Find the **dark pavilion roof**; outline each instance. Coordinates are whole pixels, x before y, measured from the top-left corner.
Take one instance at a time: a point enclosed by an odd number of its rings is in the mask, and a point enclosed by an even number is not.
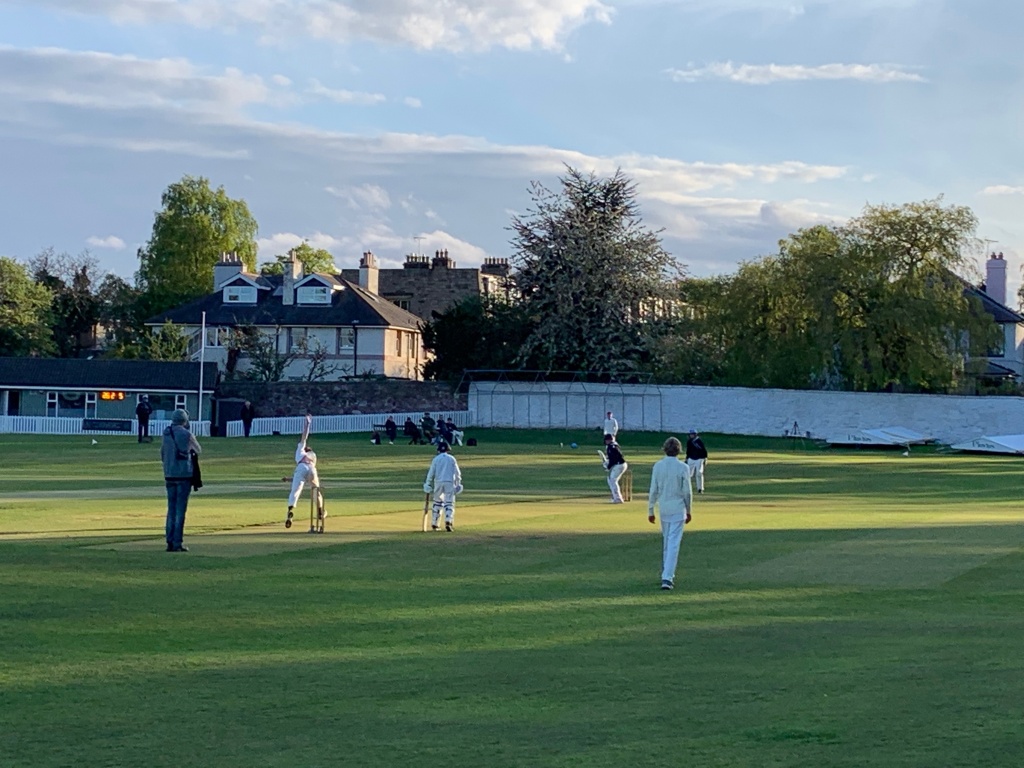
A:
[[[176,362],[137,360],[94,360],[75,358],[0,357],[0,386],[12,388],[28,388],[51,387],[93,389],[121,389],[174,392],[198,391],[200,366],[199,362]],[[218,372],[217,363],[204,363],[204,388],[212,389],[217,380]]]

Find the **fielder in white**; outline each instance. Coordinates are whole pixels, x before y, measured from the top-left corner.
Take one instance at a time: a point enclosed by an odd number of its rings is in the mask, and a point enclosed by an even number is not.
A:
[[[685,525],[691,521],[692,493],[689,467],[678,458],[682,448],[681,442],[675,437],[669,437],[662,446],[666,457],[657,462],[653,468],[649,494],[648,517],[650,523],[655,524],[655,505],[659,506],[663,539],[663,563],[660,589],[673,590],[680,547]]]
[[[619,426],[617,420],[613,417],[613,413],[610,411],[606,413],[603,428],[603,434],[610,435],[616,439]]]
[[[425,494],[433,494],[432,515],[431,520],[433,530],[439,530],[440,515],[443,508],[445,520],[445,530],[449,532],[453,531],[454,519],[455,496],[463,491],[461,472],[455,457],[449,453],[449,445],[442,440],[438,442],[437,449],[438,453],[431,462],[423,487]]]
[[[291,528],[293,520],[293,509],[301,495],[306,482],[311,484],[311,492],[317,495],[318,517],[321,521],[326,517],[323,505],[323,498],[320,492],[320,483],[317,468],[317,455],[307,444],[312,422],[312,414],[307,414],[303,432],[295,453],[296,467],[293,474],[291,491],[288,501],[288,508],[285,528]]]

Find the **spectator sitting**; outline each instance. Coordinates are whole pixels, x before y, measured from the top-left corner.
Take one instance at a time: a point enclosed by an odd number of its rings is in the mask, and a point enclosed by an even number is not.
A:
[[[424,439],[433,443],[437,435],[436,423],[427,411],[420,420],[420,427]]]
[[[439,438],[450,445],[453,441],[452,434],[447,423],[442,417],[437,422],[437,427]]]
[[[464,432],[459,430],[454,422],[452,417],[449,417],[446,422],[446,427],[449,434],[449,443],[456,443],[461,447],[463,444]]]
[[[421,441],[421,434],[420,430],[412,420],[408,416],[405,421],[403,431],[404,435],[409,436],[411,439],[409,444],[419,444]]]

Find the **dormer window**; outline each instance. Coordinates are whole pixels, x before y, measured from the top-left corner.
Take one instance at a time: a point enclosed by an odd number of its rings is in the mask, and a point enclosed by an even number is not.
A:
[[[326,305],[331,303],[331,290],[328,286],[312,284],[298,288],[297,293],[297,299],[299,304],[311,304]]]
[[[236,285],[224,287],[223,296],[224,303],[237,304],[255,304],[257,301],[257,289],[252,286],[243,286]]]

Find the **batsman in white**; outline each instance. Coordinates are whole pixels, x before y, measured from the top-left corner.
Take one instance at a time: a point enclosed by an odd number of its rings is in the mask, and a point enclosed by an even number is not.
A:
[[[433,494],[433,499],[431,521],[433,530],[439,530],[440,515],[443,508],[445,520],[445,531],[453,532],[454,518],[455,496],[463,491],[461,472],[455,457],[449,452],[449,445],[443,440],[438,442],[437,454],[430,464],[423,488],[425,494]]]
[[[288,501],[288,508],[285,528],[291,528],[293,520],[293,508],[297,503],[306,482],[310,483],[313,492],[317,494],[318,516],[320,520],[324,519],[323,499],[320,493],[320,483],[317,468],[317,457],[314,451],[307,445],[312,422],[312,415],[307,413],[303,432],[295,453],[296,467],[293,474],[291,491]]]
[[[671,436],[664,442],[663,451],[667,455],[653,466],[649,495],[648,518],[650,523],[655,524],[655,505],[659,506],[663,539],[663,563],[660,589],[673,590],[680,547],[685,525],[691,521],[692,493],[690,468],[678,458],[683,448],[680,440]]]

